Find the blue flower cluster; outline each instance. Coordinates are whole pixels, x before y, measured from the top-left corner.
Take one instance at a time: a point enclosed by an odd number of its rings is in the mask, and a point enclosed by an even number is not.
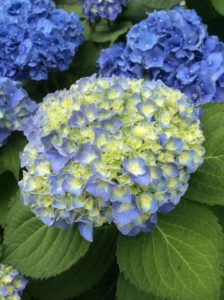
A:
[[[89,21],[93,22],[98,19],[102,19],[115,20],[120,13],[122,12],[122,8],[126,5],[128,0],[81,0],[81,2],[83,6],[83,14],[85,18],[91,20]]]
[[[16,270],[11,266],[7,266],[1,263],[0,264],[0,299],[3,300],[18,300],[22,299],[20,297],[27,284],[27,279],[19,275],[18,271]]]
[[[207,28],[201,21],[201,20],[194,10],[187,10],[180,7],[176,7],[168,12],[163,10],[155,12],[149,14],[148,18],[133,26],[128,33],[126,45],[120,44],[116,44],[109,48],[103,50],[98,60],[100,70],[99,73],[104,76],[110,76],[113,74],[126,76],[134,78],[139,78],[146,76],[151,79],[160,79],[168,86],[178,89],[186,94],[196,105],[218,100],[224,100],[224,44],[219,41],[217,37],[208,35]]]
[[[0,76],[5,76],[17,80],[28,78],[39,80],[47,79],[49,71],[63,71],[67,69],[71,63],[77,49],[83,40],[83,26],[80,20],[74,13],[70,14],[62,10],[55,8],[55,4],[49,0],[0,0]]]
[[[203,160],[204,149],[202,145],[204,138],[200,127],[199,110],[182,94],[165,86],[161,81],[153,82],[118,77],[104,78],[91,77],[81,79],[68,90],[60,91],[49,95],[40,106],[26,133],[29,142],[21,155],[22,167],[26,168],[23,178],[19,183],[24,204],[29,205],[34,213],[48,226],[68,227],[75,223],[78,227],[82,236],[91,242],[93,227],[98,227],[104,224],[113,222],[123,234],[131,236],[136,235],[140,232],[147,232],[153,229],[157,221],[156,212],[162,212],[166,213],[173,209],[187,189],[190,173],[194,172],[201,164]]]
[[[21,87],[21,83],[12,80],[4,77],[0,77],[0,146],[2,146],[5,141],[12,131],[16,130],[20,131],[24,131],[27,125],[28,120],[31,115],[36,111],[37,105],[34,101],[30,100],[28,96],[26,91]]]

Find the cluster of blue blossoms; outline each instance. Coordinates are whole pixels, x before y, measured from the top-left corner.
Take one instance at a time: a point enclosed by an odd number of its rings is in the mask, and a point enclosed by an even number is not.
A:
[[[55,4],[49,0],[0,0],[0,76],[5,76],[17,80],[22,80],[28,78],[39,80],[47,79],[49,71],[63,71],[67,69],[71,63],[77,49],[83,40],[83,26],[80,20],[74,13],[70,14],[62,10],[55,8]]]
[[[0,299],[3,300],[18,300],[22,299],[20,297],[27,284],[27,279],[19,275],[18,271],[13,268],[14,267],[3,265],[5,264],[0,263]]]
[[[115,20],[120,13],[122,12],[122,8],[126,5],[128,0],[81,0],[81,2],[83,6],[83,14],[85,18],[91,20],[89,21],[94,22],[95,20],[102,19]]]
[[[47,225],[65,228],[76,223],[82,236],[92,242],[93,227],[98,227],[106,223],[114,223],[123,234],[132,236],[142,232],[152,231],[157,222],[157,212],[166,213],[173,209],[187,189],[189,177],[201,164],[203,160],[204,149],[202,145],[204,138],[200,127],[199,110],[182,94],[165,86],[161,81],[155,82],[116,77],[106,78],[98,78],[94,76],[81,79],[68,90],[63,90],[47,96],[30,122],[29,128],[26,132],[28,143],[21,155],[22,167],[26,168],[23,178],[19,183],[24,204],[29,205],[34,213]]]
[[[37,104],[31,100],[29,98],[26,91],[21,87],[21,83],[12,80],[4,77],[0,77],[0,146],[2,146],[11,132],[15,130],[20,131],[24,131],[26,127],[29,118],[31,114],[35,112],[37,108]]]
[[[149,14],[148,18],[133,26],[128,33],[126,44],[116,44],[109,48],[103,50],[98,60],[100,69],[99,73],[104,76],[121,75],[136,78],[140,78],[146,76],[151,79],[160,79],[168,86],[178,89],[186,94],[194,103],[199,104],[210,102],[212,100],[224,100],[224,44],[219,41],[217,37],[208,35],[207,28],[201,21],[201,20],[194,10],[187,10],[180,7],[176,7],[169,11],[158,11]]]

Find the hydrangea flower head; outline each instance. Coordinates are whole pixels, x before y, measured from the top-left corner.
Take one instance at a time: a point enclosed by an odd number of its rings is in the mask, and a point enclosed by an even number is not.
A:
[[[173,209],[187,189],[189,177],[202,163],[204,151],[202,144],[204,140],[200,125],[198,109],[193,106],[184,95],[165,86],[161,81],[153,82],[118,77],[104,78],[92,77],[81,79],[68,90],[57,92],[48,96],[41,105],[33,119],[26,134],[29,141],[21,156],[22,162],[22,167],[26,167],[23,179],[20,183],[22,198],[25,205],[29,205],[34,213],[48,226],[66,227],[76,223],[82,236],[91,241],[93,228],[101,226],[105,223],[114,223],[123,234],[131,236],[152,230],[157,223],[156,212],[166,212]]]
[[[201,20],[194,10],[187,10],[180,7],[176,7],[169,11],[157,11],[149,14],[148,18],[133,26],[128,33],[126,45],[120,46],[116,44],[109,48],[103,50],[98,61],[100,70],[99,73],[104,76],[111,76],[111,74],[117,74],[135,78],[140,78],[146,76],[151,79],[162,80],[166,85],[180,90],[186,94],[194,103],[199,104],[208,102],[213,99],[220,100],[224,100],[224,44],[216,37],[208,35],[207,28],[201,21]]]
[[[83,6],[83,14],[85,18],[91,20],[89,21],[93,22],[98,19],[102,19],[115,20],[117,17],[122,11],[123,6],[125,6],[128,0],[81,0],[81,2]]]
[[[18,271],[13,268],[12,266],[8,266],[1,263],[0,264],[0,299],[5,300],[18,300],[22,299],[20,297],[27,284],[27,279],[19,275]]]
[[[83,25],[77,16],[73,13],[69,14],[63,10],[56,9],[55,4],[50,0],[0,0],[0,75],[8,77],[17,80],[28,78],[39,80],[47,79],[49,71],[63,71],[67,69],[71,63],[77,49],[83,39]]]
[[[21,87],[21,83],[12,80],[4,77],[0,77],[0,147],[4,143],[11,132],[15,130],[20,131],[24,131],[27,124],[28,118],[34,113],[37,108],[37,106],[35,102],[29,99],[26,91]]]

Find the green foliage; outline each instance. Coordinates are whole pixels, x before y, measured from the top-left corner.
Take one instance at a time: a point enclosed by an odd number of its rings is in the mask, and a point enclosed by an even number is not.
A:
[[[73,300],[115,300],[116,288],[118,272],[118,269],[117,264],[114,263],[110,269],[96,285],[86,292],[72,299]]]
[[[19,154],[23,149],[26,143],[26,139],[19,133],[13,133],[10,137],[8,141],[0,150],[0,174],[1,174],[6,171],[9,171],[13,173],[16,179],[20,178],[19,177],[20,169],[20,161]]]
[[[159,298],[151,294],[146,293],[138,289],[137,288],[137,287],[131,284],[129,280],[125,278],[125,276],[121,273],[120,272],[117,288],[117,296],[116,300],[159,300]]]
[[[55,228],[51,228],[46,226],[33,215],[29,208],[25,207],[17,194],[17,196],[12,199],[10,210],[8,214],[7,223],[5,228],[4,245],[4,251],[3,256],[4,262],[14,266],[24,275],[34,278],[45,278],[57,275],[68,269],[74,264],[87,252],[89,245],[80,235],[78,231],[73,228],[66,230],[62,230]]]
[[[204,134],[206,139],[204,145],[206,152],[204,162],[201,168],[195,173],[191,177],[189,188],[186,194],[186,198],[192,200],[210,205],[224,205],[224,186],[223,182],[224,178],[224,144],[223,140],[224,136],[224,103],[214,104],[215,103],[204,106],[204,114],[202,118],[203,128]]]
[[[117,234],[115,228],[109,226],[98,229],[95,235],[93,244],[90,247],[86,255],[67,271],[53,278],[46,281],[35,281],[31,283],[29,288],[33,296],[37,297],[42,300],[57,300],[69,298],[77,296],[86,291],[96,284],[106,272],[112,264],[115,258],[115,249],[116,243],[115,243]]]
[[[80,5],[80,1],[78,0],[56,0],[55,2],[58,8],[64,9],[65,10],[69,12],[75,12],[78,16],[82,17],[82,6]]]
[[[132,23],[128,21],[124,21],[116,24],[111,28],[107,26],[104,26],[101,30],[93,32],[91,35],[91,39],[93,42],[100,43],[110,42],[112,44],[121,36],[127,32],[132,25]]]
[[[199,300],[203,299],[210,300],[218,299],[220,293],[221,277],[222,271],[221,267],[223,250],[223,234],[217,219],[210,210],[203,206],[191,203],[182,202],[169,216],[160,217],[158,228],[150,234],[142,234],[134,238],[119,236],[117,253],[119,265],[121,270],[130,281],[144,291],[163,297],[167,297],[173,299],[190,299]]]
[[[161,9],[170,9],[171,7],[180,3],[180,0],[130,0],[128,3],[127,8],[125,9],[122,17],[131,21],[136,22],[146,18],[148,13],[156,9],[158,10]]]
[[[6,221],[8,209],[8,205],[11,197],[12,197],[13,193],[14,195],[18,189],[16,180],[15,179],[15,178],[11,172],[6,172],[0,175],[0,177],[1,186],[0,187],[0,225],[4,225]]]
[[[210,0],[215,9],[221,14],[224,15],[224,4],[223,0]]]

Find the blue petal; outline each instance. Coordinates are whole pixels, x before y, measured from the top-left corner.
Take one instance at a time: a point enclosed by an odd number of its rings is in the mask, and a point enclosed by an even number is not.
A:
[[[105,129],[109,131],[113,134],[114,134],[121,128],[123,124],[121,120],[115,117],[110,118],[112,119],[106,120],[101,122],[101,124]]]
[[[83,190],[84,186],[80,179],[75,177],[75,176],[68,174],[66,174],[65,177],[63,184],[63,188],[64,192],[67,192],[73,194],[77,196],[80,196]]]
[[[81,236],[85,238],[87,241],[92,242],[93,242],[93,226],[87,223],[78,223],[78,228]]]
[[[82,111],[74,111],[72,114],[72,115],[68,121],[68,126],[71,128],[83,128],[86,124],[86,120]]]
[[[131,203],[123,203],[116,202],[112,203],[112,215],[115,221],[119,226],[123,226],[128,224],[132,222],[132,221],[141,217],[141,215],[137,208]]]
[[[60,155],[56,149],[52,147],[46,153],[46,158],[50,161],[52,168],[52,170],[56,173],[57,173],[64,168],[64,167],[69,160],[69,158],[64,156]]]
[[[103,199],[106,201],[110,198],[112,191],[115,189],[116,185],[110,182],[107,182],[97,178],[92,178],[94,177],[90,178],[86,185],[86,191],[92,195]]]
[[[97,151],[96,150],[94,146],[93,147],[90,143],[86,143],[84,144],[80,144],[75,159],[75,161],[79,163],[84,166],[85,166],[90,163],[98,157]]]
[[[127,203],[131,202],[132,198],[132,196],[130,190],[124,187],[117,187],[119,188],[115,188],[110,198],[110,201],[114,202],[118,202]]]

